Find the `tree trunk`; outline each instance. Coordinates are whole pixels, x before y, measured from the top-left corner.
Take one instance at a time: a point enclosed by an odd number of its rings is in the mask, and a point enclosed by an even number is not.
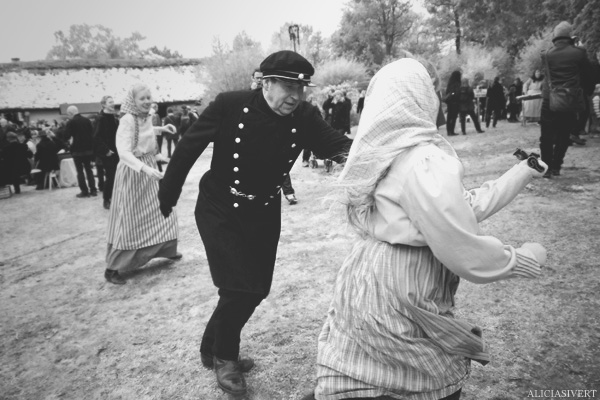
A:
[[[456,53],[460,55],[461,53],[461,33],[459,17],[458,11],[455,9],[453,10],[455,23],[456,31],[456,36],[455,40],[456,48]]]

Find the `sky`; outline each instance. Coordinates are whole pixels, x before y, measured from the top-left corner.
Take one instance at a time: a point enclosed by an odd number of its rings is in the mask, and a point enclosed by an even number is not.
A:
[[[329,37],[339,26],[343,10],[348,0],[304,0],[300,1],[282,0],[177,0],[173,1],[141,0],[1,0],[3,17],[0,26],[0,63],[10,62],[12,58],[18,58],[22,61],[44,60],[48,52],[55,44],[54,32],[61,30],[67,35],[70,26],[76,24],[102,25],[113,30],[114,35],[122,38],[129,37],[135,30],[147,38],[141,45],[146,48],[155,45],[161,49],[165,47],[178,52],[185,58],[199,58],[211,55],[213,38],[218,37],[222,42],[231,46],[235,36],[243,30],[254,40],[262,43],[263,49],[267,50],[273,34],[287,22],[313,26],[313,32],[321,31],[324,37]]]

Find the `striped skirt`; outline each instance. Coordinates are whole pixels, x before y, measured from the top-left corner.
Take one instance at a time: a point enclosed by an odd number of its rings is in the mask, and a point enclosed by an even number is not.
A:
[[[135,171],[123,163],[119,163],[116,172],[108,226],[107,239],[108,247],[107,262],[109,262],[109,269],[119,269],[110,266],[110,260],[115,258],[113,252],[118,251],[142,251],[146,254],[157,253],[152,250],[156,245],[156,249],[164,248],[166,242],[176,241],[178,236],[178,229],[176,215],[174,211],[168,218],[164,218],[159,209],[158,192],[159,186],[158,182],[142,172]],[[147,154],[138,158],[145,164],[156,169],[157,165],[153,154]],[[173,253],[173,246],[169,245],[169,253]],[[155,257],[164,256],[159,252]],[[166,256],[174,256],[170,254]]]
[[[398,399],[423,400],[437,400],[456,392],[463,386],[470,370],[470,358],[486,362],[488,357],[477,328],[453,317],[454,296],[460,279],[441,264],[428,247],[415,247],[391,244],[370,239],[358,241],[345,261],[337,276],[333,300],[318,341],[316,400],[333,400],[350,398],[387,396]]]

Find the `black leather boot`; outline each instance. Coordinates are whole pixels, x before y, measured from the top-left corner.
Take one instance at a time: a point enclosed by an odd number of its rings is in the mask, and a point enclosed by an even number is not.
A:
[[[218,386],[224,391],[229,394],[236,395],[244,395],[247,391],[247,384],[237,361],[224,360],[214,357],[213,360],[214,368],[216,375]]]
[[[119,285],[122,285],[126,283],[126,282],[119,274],[117,270],[112,270],[106,269],[104,275],[106,280],[111,283]]]
[[[238,362],[241,372],[245,373],[250,371],[255,365],[254,359],[250,358],[238,358]],[[201,352],[201,360],[202,364],[205,368],[212,369],[214,368],[213,356],[206,355]]]

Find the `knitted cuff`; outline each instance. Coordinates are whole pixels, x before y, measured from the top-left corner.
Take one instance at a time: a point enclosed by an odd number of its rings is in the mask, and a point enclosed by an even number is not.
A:
[[[516,255],[516,264],[513,269],[514,274],[521,277],[530,278],[535,278],[541,276],[541,269],[540,265],[535,256],[530,250],[521,248],[515,249]]]

